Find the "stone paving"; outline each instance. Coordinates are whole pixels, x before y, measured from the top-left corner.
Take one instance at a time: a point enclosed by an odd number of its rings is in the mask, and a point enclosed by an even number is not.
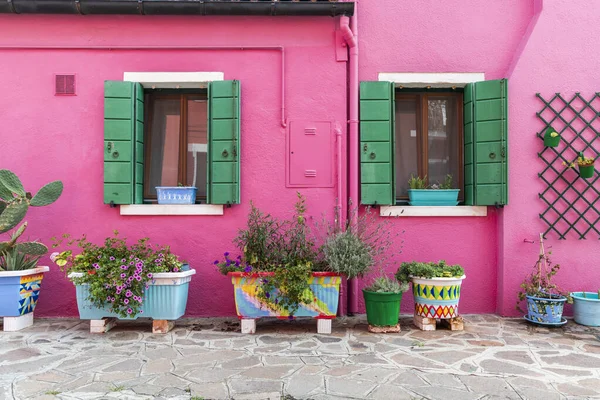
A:
[[[178,321],[175,329],[166,335],[152,334],[150,321],[123,322],[106,334],[89,334],[89,322],[77,320],[49,320],[37,319],[34,326],[19,332],[0,332],[0,399],[259,399],[460,399],[575,399],[600,398],[600,329],[580,326],[571,321],[564,327],[551,329],[532,326],[520,319],[505,319],[492,315],[465,316],[465,331],[440,330],[427,332],[417,330],[408,317],[401,319],[402,332],[393,334],[369,334],[363,317],[336,319],[331,335],[317,335],[315,320],[282,321],[276,320],[259,320],[256,335],[241,335],[237,319],[189,319]]]

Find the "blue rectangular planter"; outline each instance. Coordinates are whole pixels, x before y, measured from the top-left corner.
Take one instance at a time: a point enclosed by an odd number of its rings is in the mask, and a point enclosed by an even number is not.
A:
[[[456,206],[458,203],[458,196],[460,189],[408,189],[409,200],[409,204],[413,206]]]
[[[44,273],[48,271],[49,267],[35,267],[37,268],[20,271],[10,271],[0,273],[0,317],[16,317],[31,313],[35,310],[37,303]]]
[[[139,317],[151,318],[157,320],[176,320],[185,314],[186,307],[191,276],[195,274],[195,269],[174,273],[161,273],[155,274],[151,283],[148,289],[145,293],[143,303],[143,314],[132,316],[127,318],[123,318],[110,311],[109,305],[100,308],[93,305],[88,298],[89,294],[88,285],[76,285],[76,292],[78,308],[81,319],[97,320],[107,317],[113,317],[123,319],[136,319]],[[74,277],[79,276],[71,273],[69,277]]]
[[[157,194],[158,204],[195,204],[197,192],[197,187],[175,187],[156,187]]]

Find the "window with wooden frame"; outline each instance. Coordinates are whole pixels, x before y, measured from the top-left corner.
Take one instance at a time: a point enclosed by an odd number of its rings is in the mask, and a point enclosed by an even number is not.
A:
[[[156,186],[194,185],[198,190],[198,202],[225,205],[240,204],[240,123],[241,119],[240,82],[236,80],[208,81],[206,90],[145,91],[140,82],[122,81],[104,81],[104,203],[109,205],[151,203],[156,201]]]
[[[460,197],[464,205],[490,205],[501,207],[508,204],[508,87],[506,79],[466,83],[461,93],[447,89],[433,89],[417,91],[413,89],[396,89],[393,81],[364,81],[360,83],[360,202],[366,205],[395,205],[405,201],[410,175],[428,176],[429,184],[442,183],[447,174],[452,174],[454,181],[454,186],[460,188]]]
[[[453,188],[463,189],[463,94],[455,91],[420,91],[396,90],[395,97],[395,164],[395,177],[396,199],[403,200],[408,199],[408,181],[412,175],[427,179],[429,185],[444,183],[446,176],[451,174]]]
[[[145,95],[146,112],[145,137],[146,148],[145,152],[144,197],[146,201],[156,202],[156,186],[194,186],[198,188],[197,201],[205,202],[206,198],[207,162],[207,150],[208,146],[207,135],[207,91],[191,93],[156,91],[148,91]]]

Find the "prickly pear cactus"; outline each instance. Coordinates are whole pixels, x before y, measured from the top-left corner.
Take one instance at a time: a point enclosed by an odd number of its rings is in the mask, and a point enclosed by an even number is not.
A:
[[[0,233],[5,233],[17,226],[24,218],[30,206],[35,207],[49,205],[56,201],[61,194],[63,189],[63,184],[59,181],[52,182],[44,186],[34,195],[25,191],[19,178],[12,172],[8,170],[0,170]],[[12,234],[10,241],[0,242],[0,262],[2,255],[15,250],[23,255],[37,257],[44,255],[48,250],[46,246],[38,242],[29,242],[17,243],[17,239],[21,236],[27,227],[26,221]],[[2,265],[0,265],[0,272],[2,269]]]

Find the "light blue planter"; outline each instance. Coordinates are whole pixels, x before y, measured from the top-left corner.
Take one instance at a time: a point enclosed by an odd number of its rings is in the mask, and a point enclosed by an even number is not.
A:
[[[157,194],[158,204],[195,204],[197,192],[197,187],[156,187]]]
[[[189,269],[185,271],[174,273],[161,273],[155,274],[149,287],[144,296],[143,305],[144,314],[123,318],[110,311],[110,306],[100,307],[95,306],[88,300],[89,294],[88,285],[76,285],[76,292],[78,309],[81,319],[98,320],[107,317],[113,317],[123,319],[136,319],[139,317],[151,318],[157,320],[176,320],[185,314],[189,288],[189,284],[192,276],[197,272],[193,269]],[[81,275],[74,273],[68,277],[76,277]]]
[[[600,300],[598,297],[598,293],[589,292],[575,292],[570,294],[573,298],[573,302],[574,319],[576,323],[587,326],[600,327]],[[583,297],[585,293],[585,298]]]
[[[556,299],[533,297],[535,296],[526,296],[527,300],[528,320],[534,322],[545,324],[559,324],[563,323],[562,317],[564,305],[567,300],[565,297],[555,298]]]
[[[409,204],[413,206],[456,206],[458,203],[458,196],[460,189],[408,189],[409,200]]]

